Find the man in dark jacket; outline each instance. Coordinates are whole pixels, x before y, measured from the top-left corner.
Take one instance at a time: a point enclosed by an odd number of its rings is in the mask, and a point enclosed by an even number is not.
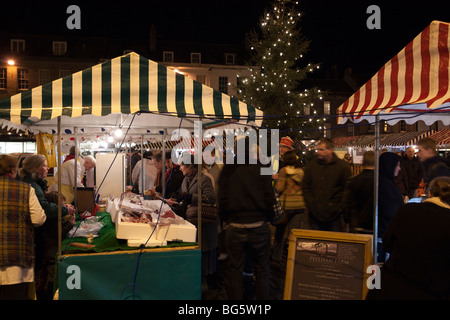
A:
[[[358,233],[373,233],[373,219],[374,207],[373,203],[374,195],[374,151],[368,151],[363,155],[362,172],[356,176],[348,180],[345,189],[343,202],[345,211],[344,214],[344,220],[350,224],[350,231]]]
[[[422,164],[423,168],[423,178],[425,186],[425,194],[427,189],[430,182],[435,178],[439,176],[450,176],[450,168],[448,164],[444,158],[439,156],[436,147],[436,143],[433,139],[429,138],[425,138],[420,140],[417,145],[419,150],[417,155]]]
[[[242,274],[246,262],[251,261],[256,274],[255,295],[258,300],[269,299],[269,263],[271,232],[267,222],[273,215],[273,209],[274,199],[271,175],[261,175],[261,164],[230,164],[226,163],[223,168],[220,175],[218,185],[218,205],[220,217],[224,221],[225,237],[225,244],[228,255],[228,268],[227,287],[228,299],[235,300],[242,300],[244,295]],[[247,142],[246,153],[250,147]],[[245,159],[249,159],[247,153]]]
[[[306,167],[303,182],[303,193],[308,212],[309,224],[309,228],[314,230],[333,231],[343,231],[341,217],[342,219],[342,200],[346,181],[351,175],[350,166],[345,162],[337,157],[334,151],[334,144],[332,140],[328,138],[321,138],[317,146],[317,156],[310,161]]]
[[[419,160],[415,155],[415,151],[413,147],[406,148],[405,155],[401,161],[401,169],[398,176],[399,184],[403,196],[408,198],[406,200],[417,197],[417,190],[422,179],[423,175],[423,171],[422,166]]]

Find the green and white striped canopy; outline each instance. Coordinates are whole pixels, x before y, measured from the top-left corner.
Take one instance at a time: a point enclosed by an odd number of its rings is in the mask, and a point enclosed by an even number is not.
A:
[[[91,119],[116,114],[150,113],[153,117],[144,122],[149,126],[164,126],[156,115],[173,116],[187,118],[201,118],[205,121],[229,121],[260,126],[262,121],[262,111],[202,84],[159,64],[132,52],[65,77],[12,96],[0,101],[0,119],[7,120],[16,125],[32,125],[36,123],[56,123],[52,119],[62,116],[81,126],[88,121],[92,123]],[[94,122],[102,123],[102,119]]]

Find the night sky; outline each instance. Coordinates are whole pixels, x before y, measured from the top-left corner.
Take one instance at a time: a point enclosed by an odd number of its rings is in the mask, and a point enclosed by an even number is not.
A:
[[[136,37],[147,37],[149,28],[153,24],[157,25],[159,35],[167,39],[190,41],[200,41],[222,43],[240,43],[247,32],[258,27],[259,19],[270,4],[270,0],[230,0],[226,1],[206,0],[191,0],[103,1],[27,1],[2,3],[2,18],[0,22],[0,30],[5,31],[83,35],[91,36],[98,35]],[[450,21],[450,12],[444,0],[411,1],[401,0],[348,0],[311,0],[303,1],[299,0],[299,9],[304,15],[300,23],[304,36],[311,41],[310,51],[307,57],[313,63],[323,63],[325,69],[336,63],[340,68],[352,67],[355,72],[374,74],[379,68],[396,54],[433,20]],[[66,21],[70,15],[65,12],[70,4],[77,4],[81,10],[81,30],[67,30]],[[381,8],[381,30],[369,30],[366,26],[366,21],[370,15],[366,13],[367,7],[373,3]]]

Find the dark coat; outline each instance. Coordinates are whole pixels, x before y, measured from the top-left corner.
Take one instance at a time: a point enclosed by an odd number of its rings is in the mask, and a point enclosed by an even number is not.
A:
[[[380,155],[379,170],[379,190],[378,213],[378,221],[379,223],[378,236],[382,237],[390,221],[399,207],[403,205],[404,201],[399,187],[395,183],[395,179],[394,172],[398,162],[400,161],[401,157],[391,152],[387,152]]]
[[[410,159],[406,156],[404,156],[401,161],[401,170],[398,177],[399,185],[403,195],[408,195],[412,191],[418,188],[423,176],[423,170],[422,165],[417,157]]]
[[[31,177],[28,173],[22,180],[22,181],[30,184],[34,189],[39,202],[47,217],[47,219],[44,225],[51,223],[58,220],[58,205],[54,203],[48,201],[44,194],[47,190],[47,184],[46,180],[42,179],[35,179]],[[62,217],[68,214],[67,208],[63,206],[61,209]]]
[[[184,179],[184,176],[180,169],[179,165],[175,165],[171,170],[166,180],[165,190],[165,194],[164,198],[176,198],[180,191],[181,185]],[[162,193],[162,187],[163,186],[160,185],[156,186],[156,192]]]
[[[392,220],[383,238],[384,249],[391,254],[389,258],[382,269],[381,286],[382,298],[389,299],[450,299],[450,274],[448,270],[450,263],[450,234],[447,229],[450,224],[450,210],[429,202],[422,203],[409,203],[399,208]]]
[[[422,163],[423,169],[423,178],[426,188],[428,187],[430,182],[435,178],[441,176],[450,176],[450,168],[444,157],[436,156],[426,160]]]
[[[197,206],[198,202],[198,176],[196,172],[195,175],[190,179],[185,176],[183,181],[181,185],[181,199],[189,204],[193,206]],[[207,223],[203,221],[202,224],[202,236],[201,241],[202,247],[202,251],[209,251],[217,248],[218,242],[218,236],[217,223],[213,223],[211,222]],[[212,183],[209,177],[202,173],[201,182],[201,191],[202,203],[209,204],[216,204],[216,197]]]
[[[198,176],[196,172],[192,179],[189,179],[185,176],[182,182],[180,191],[183,199],[190,199],[186,202],[189,204],[196,205],[198,204]],[[216,197],[214,189],[211,181],[209,177],[202,173],[202,181],[201,189],[202,203],[211,204],[216,204]],[[189,197],[185,197],[187,194]]]
[[[346,210],[344,218],[346,222],[349,222],[352,228],[362,228],[368,230],[373,230],[373,217],[374,207],[373,203],[374,195],[374,170],[364,169],[360,174],[348,180],[345,190],[343,203]]]
[[[302,185],[303,189],[303,194],[308,211],[312,215],[321,222],[329,222],[338,219],[342,213],[343,207],[342,201],[346,182],[351,175],[350,166],[344,161],[340,159],[334,154],[331,162],[327,164],[320,162],[317,157],[310,160],[306,167]]]
[[[222,219],[227,222],[250,223],[269,220],[273,215],[274,196],[271,176],[267,175],[261,175],[260,169],[263,167],[258,164],[226,164],[221,171],[218,183],[218,201],[219,213]]]

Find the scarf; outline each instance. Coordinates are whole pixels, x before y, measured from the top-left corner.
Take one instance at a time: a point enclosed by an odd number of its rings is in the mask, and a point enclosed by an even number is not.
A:
[[[449,205],[441,200],[439,197],[432,197],[427,199],[423,202],[430,202],[435,204],[444,208],[450,209],[450,205]]]

